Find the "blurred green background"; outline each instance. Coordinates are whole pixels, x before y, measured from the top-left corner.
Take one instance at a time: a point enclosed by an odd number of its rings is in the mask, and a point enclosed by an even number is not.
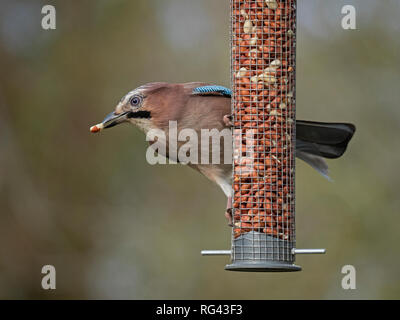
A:
[[[223,214],[226,201],[222,191],[190,168],[176,165],[150,166],[145,159],[145,136],[135,128],[125,125],[95,136],[89,133],[89,126],[98,122],[112,110],[122,95],[141,84],[153,81],[183,82],[202,81],[228,86],[230,77],[229,44],[229,0],[23,1],[0,0],[0,298],[48,298],[209,299],[337,299],[400,298],[400,280],[399,233],[400,217],[399,176],[400,78],[399,1],[357,0],[339,1],[299,0],[298,7],[297,119],[353,122],[358,128],[345,157],[329,162],[334,183],[330,183],[299,160],[297,168],[297,247],[302,248],[327,248],[327,254],[320,256],[297,256],[297,263],[303,267],[303,272],[287,274],[260,274],[227,272],[223,269],[228,257],[200,257],[200,249],[229,249],[230,233]],[[41,290],[41,267],[47,264],[55,265],[57,272],[57,290]],[[357,9],[357,30],[342,30],[341,25],[341,7],[352,3]],[[57,30],[41,30],[41,6],[53,4],[57,11]],[[357,290],[341,289],[341,267],[348,264],[355,265],[357,272]]]

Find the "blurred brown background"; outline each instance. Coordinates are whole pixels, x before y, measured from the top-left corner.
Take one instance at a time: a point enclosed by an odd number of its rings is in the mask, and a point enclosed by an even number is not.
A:
[[[229,249],[230,233],[223,215],[226,198],[219,189],[191,169],[175,165],[151,167],[146,161],[144,135],[132,127],[122,126],[95,136],[88,133],[89,126],[100,121],[126,92],[146,82],[155,81],[181,82],[202,81],[229,86],[229,0],[10,1],[0,0],[0,299],[27,298],[230,299],[265,299],[400,298],[399,226],[400,222],[399,172],[400,80],[399,0],[337,1],[300,0],[298,6],[298,54],[297,113],[299,119],[354,122],[358,130],[344,158],[329,162],[334,183],[330,183],[299,161],[297,168],[297,242],[299,248],[328,248],[325,256],[298,256],[297,263],[303,267],[303,272],[288,274],[259,274],[226,272],[223,267],[230,260],[226,257],[200,257],[200,249]],[[341,29],[341,7],[351,3],[357,8],[357,31]],[[57,272],[57,290],[41,290],[41,267],[46,264],[55,265]],[[348,263],[357,268],[357,289],[345,291],[341,287],[341,267]],[[41,30],[41,6],[53,4],[57,11],[57,30]]]

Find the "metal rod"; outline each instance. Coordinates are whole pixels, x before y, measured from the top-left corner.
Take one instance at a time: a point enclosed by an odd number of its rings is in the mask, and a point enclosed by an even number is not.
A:
[[[202,250],[201,253],[201,255],[231,255],[231,250]]]
[[[293,248],[292,250],[292,254],[324,254],[326,253],[326,249],[297,249]]]

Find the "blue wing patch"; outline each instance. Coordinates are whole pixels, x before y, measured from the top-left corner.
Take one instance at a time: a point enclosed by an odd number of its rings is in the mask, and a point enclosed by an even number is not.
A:
[[[225,96],[231,97],[232,93],[232,91],[226,87],[214,85],[209,85],[207,86],[198,87],[194,89],[193,90],[193,94],[206,94],[204,95],[211,94],[219,94]]]

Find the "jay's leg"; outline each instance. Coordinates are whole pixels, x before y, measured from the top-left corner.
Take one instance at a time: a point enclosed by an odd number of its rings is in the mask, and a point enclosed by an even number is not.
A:
[[[232,197],[228,197],[227,204],[226,212],[225,213],[225,217],[227,218],[228,222],[228,226],[233,227],[232,216]],[[228,127],[232,127],[233,126],[232,119],[232,115],[224,115],[223,120],[224,124]]]
[[[232,197],[228,197],[227,204],[226,212],[225,213],[225,217],[227,218],[228,222],[228,226],[233,227],[232,218]]]

